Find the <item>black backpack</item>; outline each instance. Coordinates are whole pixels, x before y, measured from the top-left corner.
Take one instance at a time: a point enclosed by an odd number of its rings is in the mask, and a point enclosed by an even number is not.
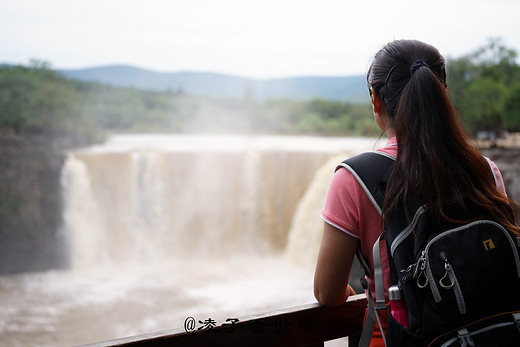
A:
[[[380,240],[386,240],[392,283],[400,289],[407,307],[409,326],[407,330],[388,313],[386,340],[387,346],[520,346],[520,259],[519,255],[520,239],[511,234],[500,225],[490,220],[480,220],[464,225],[442,225],[434,221],[426,206],[417,201],[409,201],[407,214],[402,211],[394,213],[387,219],[384,231],[374,246],[374,270],[369,269],[358,251],[358,258],[364,266],[367,276],[375,279],[376,293],[375,304],[369,289],[369,311],[359,345],[368,345],[374,328],[374,321],[378,316],[376,310],[386,309],[379,244]],[[348,169],[356,178],[380,214],[384,199],[384,192],[395,158],[381,152],[369,152],[347,159],[338,166]]]

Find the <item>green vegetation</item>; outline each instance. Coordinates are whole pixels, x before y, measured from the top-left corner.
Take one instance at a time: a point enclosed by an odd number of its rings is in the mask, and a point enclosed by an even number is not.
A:
[[[96,140],[98,132],[96,126],[83,106],[84,95],[81,91],[81,83],[64,79],[53,71],[49,69],[47,64],[37,61],[32,61],[29,67],[18,66],[11,68],[5,67],[0,69],[0,128],[3,133],[13,133],[19,135],[33,135],[45,138],[74,138],[76,143],[88,143]]]
[[[452,98],[468,129],[474,133],[481,131],[491,131],[499,134],[505,130],[520,131],[520,67],[516,62],[517,52],[504,46],[500,39],[490,39],[488,44],[470,54],[457,59],[448,61],[448,89]]]
[[[285,99],[258,101],[248,92],[240,100],[188,95],[181,92],[156,92],[114,87],[93,83],[67,80],[51,70],[43,63],[33,62],[30,67],[0,67],[0,127],[19,134],[39,134],[52,137],[69,136],[81,143],[96,140],[96,135],[105,132],[152,132],[189,133],[220,132],[249,133],[253,132],[295,134],[350,135],[376,135],[378,130],[373,123],[369,105],[362,105],[323,100],[299,101]]]

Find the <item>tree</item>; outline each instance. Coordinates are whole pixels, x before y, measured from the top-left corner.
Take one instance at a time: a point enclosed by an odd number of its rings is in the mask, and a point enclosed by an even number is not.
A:
[[[511,87],[504,100],[502,119],[505,127],[511,130],[516,131],[520,131],[520,83],[519,83]]]
[[[502,82],[505,86],[509,86],[519,79],[519,66],[516,64],[517,52],[504,46],[500,38],[490,38],[487,45],[477,50],[472,56],[476,66],[479,66],[482,77],[488,77],[496,81]]]
[[[496,132],[502,131],[502,121],[501,117],[503,101],[506,90],[506,88],[503,84],[488,77],[479,77],[468,86],[462,100],[465,105],[464,110],[464,116],[467,124],[471,129],[486,130]]]
[[[77,87],[79,82],[67,80],[48,68],[48,63],[34,61],[29,69],[21,66],[0,68],[0,129],[22,135],[36,135],[51,138],[68,138],[74,142],[85,143],[97,140],[98,130],[86,110],[85,93],[80,92]]]
[[[520,68],[516,62],[517,55],[515,51],[504,46],[501,39],[490,39],[488,43],[474,52],[457,59],[448,61],[447,67],[448,81],[448,90],[456,108],[462,116],[469,130],[475,133],[482,130],[498,132],[506,128],[517,126],[514,120],[507,119],[514,113],[510,105],[507,112],[504,103],[508,98],[510,87],[520,81]]]

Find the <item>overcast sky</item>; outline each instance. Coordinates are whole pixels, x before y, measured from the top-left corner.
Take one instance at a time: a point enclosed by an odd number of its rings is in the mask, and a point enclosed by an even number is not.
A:
[[[48,61],[54,69],[82,68],[112,64],[127,64],[163,72],[190,71],[207,71],[258,78],[269,78],[317,75],[348,75],[365,73],[373,54],[385,43],[394,39],[409,38],[417,39],[433,44],[448,58],[470,53],[487,42],[489,37],[502,37],[505,45],[520,52],[520,0],[443,0],[439,1],[343,0],[143,0],[0,0],[0,62],[27,64],[31,58]]]

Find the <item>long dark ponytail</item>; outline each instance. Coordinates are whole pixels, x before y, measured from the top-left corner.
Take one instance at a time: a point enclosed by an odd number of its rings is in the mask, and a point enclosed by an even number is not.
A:
[[[385,217],[403,204],[412,196],[425,202],[433,216],[441,222],[462,223],[482,218],[493,219],[520,236],[520,229],[515,225],[514,203],[496,188],[493,174],[487,161],[470,143],[470,139],[459,123],[446,89],[446,76],[445,61],[436,48],[423,42],[412,40],[398,40],[388,44],[376,54],[367,75],[368,84],[380,97],[389,116],[398,141],[398,155],[386,189],[386,198],[383,210]]]

